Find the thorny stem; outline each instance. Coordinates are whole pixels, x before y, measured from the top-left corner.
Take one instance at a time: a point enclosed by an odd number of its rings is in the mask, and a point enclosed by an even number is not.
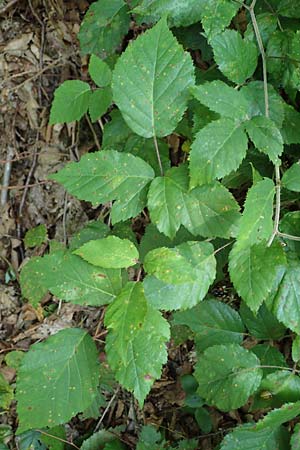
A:
[[[161,176],[164,176],[164,172],[163,169],[160,155],[156,136],[155,133],[153,136],[154,144],[156,152],[159,165],[160,169]]]

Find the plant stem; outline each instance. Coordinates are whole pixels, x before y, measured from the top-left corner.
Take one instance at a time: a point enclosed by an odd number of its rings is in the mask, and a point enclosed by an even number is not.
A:
[[[268,242],[267,246],[270,247],[272,244],[274,239],[279,233],[280,210],[281,206],[281,186],[280,171],[280,167],[279,165],[275,165],[275,177],[276,183],[275,188],[276,194],[275,192],[276,199],[275,212],[274,225],[272,234]]]
[[[290,239],[288,240],[300,241],[300,237],[299,236],[289,235],[291,234],[281,233],[279,230],[278,232],[278,236],[282,237],[283,238]]]
[[[153,136],[154,144],[156,152],[159,165],[160,169],[161,176],[164,176],[164,172],[163,169],[160,155],[158,145],[157,139],[155,133]]]

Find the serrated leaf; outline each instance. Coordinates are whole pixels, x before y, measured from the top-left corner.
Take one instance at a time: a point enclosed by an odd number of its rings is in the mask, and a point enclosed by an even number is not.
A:
[[[104,429],[92,434],[88,439],[84,440],[80,448],[80,450],[95,450],[104,449],[104,446],[108,443],[115,441],[117,433],[121,431],[119,426],[118,428],[111,429],[113,428],[105,429]]]
[[[251,410],[270,408],[279,407],[288,402],[295,402],[300,400],[300,377],[287,370],[277,370],[275,366],[273,373],[269,374],[263,379],[258,391],[255,395],[253,404]]]
[[[283,137],[284,143],[289,145],[292,144],[296,144],[300,143],[300,113],[291,106],[285,103],[285,112],[284,121],[282,126],[281,133]]]
[[[244,323],[248,329],[251,335],[252,335],[258,339],[269,340],[277,340],[282,338],[285,334],[286,328],[283,324],[279,322],[271,311],[270,312],[264,303],[263,303],[255,315],[248,306],[243,302],[241,302],[240,310],[240,314]]]
[[[17,408],[19,420],[18,432],[22,432],[32,428],[42,428],[46,426],[54,426],[69,421],[73,416],[87,408],[92,401],[98,384],[98,374],[99,366],[97,349],[91,337],[83,330],[74,328],[62,330],[42,343],[34,344],[25,356],[21,367],[18,372],[16,398],[18,403]],[[41,403],[41,393],[43,393],[43,400]],[[68,399],[66,403],[66,394]]]
[[[294,6],[296,5],[295,4],[293,0],[281,0],[278,6],[278,13],[281,15],[285,17],[294,18],[300,18],[300,13],[298,8]]]
[[[300,446],[300,423],[296,424],[293,430],[293,434],[292,434],[290,443],[291,445],[291,450],[299,450]]]
[[[190,308],[203,299],[215,277],[216,271],[216,263],[213,246],[207,242],[186,242],[172,249],[166,248],[153,250],[145,257],[145,270],[149,272],[144,281],[145,295],[149,304],[154,308],[170,310]],[[173,264],[177,265],[177,261],[181,261],[181,270],[172,270]],[[165,260],[162,260],[162,253],[165,254]]]
[[[300,236],[300,211],[294,211],[285,214],[283,218],[281,219],[279,227],[281,232],[296,236]],[[289,239],[284,239],[286,247],[291,253],[295,253],[300,258],[300,242]]]
[[[193,99],[190,103],[190,109],[193,115],[193,126],[192,130],[193,134],[194,135],[212,121],[220,119],[220,115],[210,110],[209,108],[194,100],[193,102]]]
[[[119,149],[119,147],[123,149],[120,144],[125,144],[130,135],[132,135],[132,130],[128,127],[121,114],[119,110],[114,109],[110,114],[111,121],[106,123],[104,126],[102,144],[103,149],[108,149],[112,148]]]
[[[24,351],[16,350],[14,351],[10,351],[10,352],[6,354],[5,359],[4,358],[6,365],[16,369],[17,370],[21,364],[22,361],[25,354]]]
[[[151,16],[155,21],[159,20],[162,16],[167,15],[170,27],[187,26],[200,21],[201,15],[201,9],[199,6],[199,0],[182,0],[178,1],[170,0],[142,0],[138,6],[132,10],[133,13],[137,13],[143,15]]]
[[[252,76],[257,66],[258,52],[256,45],[252,42],[244,40],[239,32],[234,30],[227,30],[215,36],[211,40],[211,44],[213,48],[215,60],[221,71],[229,80],[237,84],[242,84],[249,78]]]
[[[260,307],[270,294],[272,289],[276,289],[279,285],[285,270],[286,258],[283,248],[279,242],[275,242],[270,248],[265,240],[257,244],[240,246],[238,241],[230,251],[229,262],[229,273],[234,286],[240,296],[250,308],[253,312],[257,312]]]
[[[59,182],[73,195],[82,200],[90,201],[95,205],[113,200],[117,200],[112,207],[112,221],[116,223],[138,215],[145,205],[146,197],[146,193],[145,188],[154,176],[153,169],[143,160],[130,154],[122,153],[112,150],[108,150],[84,155],[81,159],[79,163],[70,163],[66,165],[64,169],[49,177]]]
[[[279,156],[283,153],[283,139],[281,134],[279,130],[275,124],[272,120],[266,117],[262,116],[256,116],[249,121],[245,124],[247,133],[257,149],[266,154],[274,164],[280,164]]]
[[[293,341],[292,346],[292,358],[295,363],[297,363],[299,360],[300,362],[300,336],[298,335],[296,335]]]
[[[217,0],[200,0],[198,4],[202,12],[202,19],[201,19],[203,27],[209,40],[215,35],[218,34],[226,28],[230,23],[232,19],[240,8],[240,5],[229,0],[225,0],[221,1]]]
[[[42,224],[41,224],[27,231],[25,235],[24,240],[25,248],[28,248],[38,246],[45,242],[47,238],[47,230],[46,225]]]
[[[169,326],[167,321],[162,317],[160,313],[148,305],[142,290],[140,290],[136,306],[142,309],[146,308],[146,313],[140,321],[136,330],[132,329],[132,334],[126,342],[126,353],[120,353],[119,343],[120,329],[120,321],[116,320],[116,315],[113,322],[106,318],[106,324],[110,329],[106,341],[106,351],[109,364],[114,372],[116,380],[125,388],[133,393],[138,402],[142,406],[146,397],[150,390],[152,385],[156,379],[160,377],[162,366],[167,360],[167,353],[165,344],[170,336]],[[123,307],[122,297],[118,297],[115,304],[111,308]]]
[[[105,87],[110,85],[111,81],[112,73],[110,68],[107,63],[106,63],[98,57],[96,55],[92,55],[90,59],[89,64],[88,70],[90,75],[92,79],[98,87]]]
[[[18,448],[21,450],[46,450],[46,446],[41,442],[40,437],[41,439],[41,434],[39,431],[33,430],[28,430],[16,438],[16,440],[18,444]],[[2,449],[1,444],[0,443],[0,448],[1,450],[5,450],[7,449]]]
[[[41,431],[40,436],[40,441],[44,444],[45,444],[47,449],[50,450],[64,450],[65,446],[66,434],[65,429],[63,425],[59,425],[59,426],[54,427],[47,430],[48,434],[50,435],[43,434]]]
[[[286,266],[286,270],[273,301],[273,309],[276,314],[277,318],[289,328],[298,334],[300,334],[300,266],[298,261],[290,260],[288,265]]]
[[[276,31],[278,24],[276,15],[269,11],[269,12],[258,14],[256,14],[256,19],[259,30],[264,47],[266,47],[268,41],[273,32]],[[256,42],[255,32],[253,28],[253,25],[248,23],[247,28],[244,34],[244,36],[247,40]]]
[[[113,94],[114,100],[121,111],[126,122],[135,133],[148,138],[155,136],[165,136],[171,133],[176,127],[186,109],[189,95],[188,87],[194,84],[194,71],[191,56],[181,48],[167,26],[166,19],[162,19],[158,24],[138,37],[134,42],[130,44],[118,60],[113,73]]]
[[[216,182],[211,184],[198,187],[191,191],[184,197],[185,201],[183,212],[182,222],[185,228],[195,236],[199,235],[205,237],[219,237],[228,238],[236,235],[240,218],[239,211],[240,207],[230,192],[219,182]]]
[[[249,102],[245,97],[242,91],[238,91],[220,80],[213,80],[215,81],[205,83],[191,88],[191,91],[195,98],[215,112],[221,115],[235,120],[239,123],[249,119]]]
[[[220,410],[227,411],[238,408],[244,405],[248,399],[258,388],[262,378],[262,370],[258,367],[260,363],[256,355],[236,344],[230,344],[228,345],[216,345],[205,350],[198,362],[195,371],[195,376],[199,384],[198,388],[198,392],[209,404],[217,406]]]
[[[88,10],[81,25],[78,36],[82,53],[87,54],[94,54],[99,56],[104,59],[113,54],[117,48],[121,43],[122,39],[129,29],[130,21],[129,11],[126,3],[122,0],[99,0],[91,4]]]
[[[237,239],[240,245],[250,245],[258,243],[260,241],[267,239],[271,236],[273,228],[272,215],[273,217],[273,200],[275,193],[275,189],[273,181],[266,177],[264,180],[260,181],[250,188],[248,191],[244,207],[244,211],[241,219],[239,223],[239,229]]]
[[[109,236],[102,239],[93,240],[86,243],[73,252],[75,254],[79,256],[89,263],[100,267],[116,269],[121,268],[126,268],[135,265],[138,260],[139,254],[134,244],[129,239],[121,239],[116,236]]]
[[[85,82],[78,80],[67,80],[58,87],[55,91],[50,113],[50,118],[49,120],[50,124],[62,123],[66,122],[67,123],[78,120],[87,112],[91,94],[90,86]]]
[[[94,122],[99,119],[104,115],[111,104],[112,102],[112,92],[110,87],[108,86],[107,88],[94,90],[91,95],[89,101],[89,112],[92,122]]]
[[[292,191],[299,192],[300,192],[300,165],[299,163],[295,163],[287,170],[285,172],[282,178],[282,186]]]
[[[251,425],[252,424],[246,424],[236,428],[223,439],[220,450],[262,450],[260,449],[269,450],[286,450],[288,445],[288,440],[289,436],[284,428],[271,429],[264,429],[260,431],[255,431]]]
[[[250,117],[259,116],[265,116],[265,110],[264,86],[262,81],[253,81],[242,87],[241,91],[249,102],[250,106],[249,113]],[[284,118],[284,103],[282,99],[278,93],[271,84],[268,84],[269,110],[270,119],[274,121],[279,128],[281,128]]]
[[[190,310],[175,313],[173,323],[175,324],[186,325],[194,332],[195,336],[197,350],[203,351],[207,348],[217,344],[232,343],[240,344],[243,339],[243,335],[245,330],[239,314],[229,306],[219,301],[218,301],[212,299],[202,302]]]
[[[294,403],[288,403],[283,405],[280,409],[276,409],[270,412],[262,419],[256,424],[255,429],[258,430],[269,428],[275,429],[284,423],[291,420],[300,414],[300,401]]]
[[[228,118],[221,118],[210,123],[196,134],[195,139],[191,147],[190,160],[190,171],[191,181],[190,186],[192,188],[198,185],[208,184],[217,178],[221,178],[239,167],[246,154],[248,144],[248,140],[243,128],[233,120]]]
[[[182,165],[178,167],[174,167],[167,171],[164,177],[158,177],[153,180],[150,186],[148,194],[148,206],[150,213],[152,223],[154,223],[160,231],[173,240],[182,222],[182,213],[184,202],[184,194],[188,189],[188,181],[186,166]]]
[[[104,223],[98,220],[94,220],[89,222],[75,234],[71,238],[69,241],[69,249],[70,251],[74,250],[78,248],[87,242],[92,240],[105,238],[110,232],[110,228]]]
[[[77,304],[85,305],[98,306],[110,303],[116,297],[122,286],[121,272],[117,269],[112,269],[98,268],[91,265],[79,257],[67,251],[66,252],[60,251],[46,256],[33,258],[26,264],[22,270],[20,278],[22,293],[35,307],[40,301],[48,290],[62,300]]]
[[[263,371],[264,377],[271,373],[279,370],[278,366],[284,367],[288,367],[286,363],[285,359],[283,355],[277,348],[270,345],[264,344],[259,344],[251,348],[251,351],[258,357],[260,361],[262,366],[267,366],[263,367]]]

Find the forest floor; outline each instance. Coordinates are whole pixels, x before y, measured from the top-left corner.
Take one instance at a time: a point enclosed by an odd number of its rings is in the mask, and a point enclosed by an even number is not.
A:
[[[90,2],[84,0],[13,0],[0,4],[0,161],[1,198],[0,215],[0,371],[11,384],[15,383],[16,371],[5,364],[5,356],[9,351],[18,349],[26,351],[35,342],[40,341],[66,327],[79,326],[88,330],[99,345],[100,357],[106,360],[101,345],[105,332],[102,321],[103,309],[82,307],[70,304],[61,304],[49,295],[44,298],[40,308],[35,309],[21,297],[18,280],[21,267],[32,255],[42,255],[48,249],[46,244],[36,249],[25,249],[24,238],[26,231],[40,224],[46,224],[49,238],[67,242],[68,237],[99,213],[89,205],[67,195],[62,187],[47,180],[47,175],[56,171],[69,161],[79,160],[82,155],[98,146],[101,141],[101,131],[97,124],[93,126],[87,119],[78,124],[49,126],[48,122],[50,106],[55,88],[66,79],[87,79],[87,58],[80,55],[77,35],[81,21]],[[130,395],[117,388],[107,393],[108,408],[103,405],[97,419],[85,419],[79,416],[68,424],[68,439],[73,442],[88,435],[98,426],[112,427],[123,424],[126,428],[123,438],[128,446],[135,449],[137,433],[141,424],[153,424],[165,429],[170,440],[199,437],[199,428],[192,416],[183,413],[184,392],[179,381],[179,375],[192,373],[193,359],[192,343],[179,346],[173,342],[169,349],[169,362],[163,373],[161,380],[156,383],[141,412]],[[223,430],[235,425],[241,419],[213,411],[213,433],[201,436],[199,449],[212,449],[222,437]],[[0,414],[0,423],[10,425],[14,431],[17,425],[14,402],[9,410]],[[10,445],[14,448],[13,436]]]

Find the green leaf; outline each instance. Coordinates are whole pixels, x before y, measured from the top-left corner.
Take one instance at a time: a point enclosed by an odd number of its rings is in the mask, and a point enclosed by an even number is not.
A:
[[[95,206],[113,200],[117,200],[112,207],[112,221],[116,223],[138,215],[145,205],[146,197],[146,193],[145,188],[154,176],[153,169],[145,162],[142,159],[129,154],[122,153],[112,150],[107,150],[84,155],[81,159],[79,163],[70,163],[63,169],[56,174],[50,176],[49,178],[53,179],[64,185],[68,192],[80,199],[92,202]]]
[[[276,319],[276,317],[269,310],[264,303],[263,303],[255,315],[248,306],[243,302],[241,302],[240,310],[240,314],[244,323],[248,329],[251,335],[252,335],[258,339],[269,340],[276,340],[280,339],[284,336],[286,331],[286,327]]]
[[[245,124],[247,133],[257,149],[266,154],[274,164],[280,164],[279,156],[283,153],[283,139],[281,134],[279,130],[275,124],[272,120],[266,117],[262,116],[256,116],[249,121]]]
[[[251,351],[258,357],[260,361],[262,366],[270,366],[263,368],[263,372],[264,378],[271,373],[279,370],[277,366],[286,367],[287,369],[287,365],[283,355],[277,348],[270,345],[264,344],[259,344],[251,348]]]
[[[22,293],[35,307],[48,290],[62,300],[77,304],[85,305],[98,306],[110,303],[116,296],[122,287],[121,270],[113,269],[98,268],[89,264],[79,257],[69,252],[64,252],[60,251],[40,258],[33,258],[26,264],[22,270],[20,278]]]
[[[300,377],[287,370],[276,370],[264,378],[257,393],[254,398],[254,402],[252,406],[252,410],[255,410],[263,408],[276,407],[280,407],[283,403],[299,401],[300,399]]]
[[[277,318],[293,331],[300,335],[300,270],[299,261],[290,261],[286,268],[286,271],[279,286],[278,290],[273,301],[273,309],[276,314]]]
[[[137,13],[141,15],[148,15],[152,17],[155,21],[159,20],[162,16],[167,15],[170,27],[187,26],[200,21],[201,15],[201,9],[199,6],[199,0],[182,0],[179,2],[172,0],[142,0],[138,6],[132,10],[133,13]]]
[[[198,425],[203,434],[207,434],[211,432],[213,427],[212,420],[210,414],[206,409],[201,407],[201,408],[196,409],[195,414],[195,418]]]
[[[48,450],[64,450],[65,446],[65,442],[62,440],[66,440],[66,434],[64,426],[60,425],[46,430],[50,434],[48,435],[41,433],[40,434],[40,441],[44,444],[45,444]]]
[[[290,443],[291,445],[291,450],[299,450],[300,446],[300,423],[296,424],[293,430],[293,434],[292,434]]]
[[[197,350],[204,351],[205,349],[214,345],[226,343],[233,343],[240,344],[243,339],[243,335],[245,330],[239,314],[229,306],[217,300],[210,299],[202,302],[190,310],[175,313],[173,323],[175,324],[186,325],[194,332],[195,336]]]
[[[193,306],[204,298],[215,277],[216,271],[216,263],[213,246],[207,242],[185,242],[172,249],[164,248],[150,251],[145,259],[145,269],[149,272],[144,281],[145,295],[149,304],[154,308],[170,310],[191,308]],[[180,260],[179,270],[172,270]]]
[[[281,219],[279,228],[281,232],[296,236],[300,234],[299,232],[300,228],[300,211],[294,211],[285,214],[283,218]],[[295,253],[300,258],[300,242],[288,239],[285,239],[285,244],[289,252],[288,254]]]
[[[278,13],[283,16],[291,18],[300,18],[300,13],[298,8],[294,6],[296,5],[295,4],[293,0],[281,0],[278,7]]]
[[[110,113],[111,121],[106,123],[104,126],[102,144],[103,149],[118,148],[121,144],[125,144],[130,135],[132,135],[132,130],[128,127],[121,114],[120,111],[115,109]],[[123,149],[124,145],[122,145],[121,150]]]
[[[161,446],[165,444],[162,441],[161,443],[162,439],[160,432],[156,430],[153,426],[149,425],[144,425],[146,426],[143,426],[139,436],[139,440],[137,444],[136,450],[161,450]]]
[[[181,48],[167,26],[166,19],[162,19],[158,24],[138,37],[135,41],[130,44],[118,60],[113,73],[113,97],[125,120],[132,130],[143,137],[164,136],[171,134],[180,120],[186,108],[189,95],[188,87],[194,84],[194,71],[191,56]]]
[[[176,233],[179,229],[182,222],[182,216],[184,205],[184,194],[188,189],[188,183],[187,170],[185,164],[178,167],[174,167],[167,171],[164,177],[156,177],[152,182],[149,189],[148,198],[148,207],[150,212],[151,220],[161,232],[172,239],[175,237]]]
[[[17,437],[18,448],[21,450],[46,450],[46,446],[41,442],[41,433],[38,431],[34,430],[30,430],[26,432]],[[1,443],[0,445],[0,449],[3,450],[1,447]]]
[[[226,28],[230,23],[232,19],[240,8],[240,5],[229,0],[225,0],[221,1],[217,0],[201,0],[197,3],[202,12],[202,24],[207,36],[209,40],[215,35],[218,34]]]
[[[236,235],[240,218],[239,211],[240,207],[230,192],[219,182],[215,182],[209,185],[204,185],[194,189],[185,196],[185,203],[183,211],[182,223],[185,227],[189,231],[195,236],[199,235],[205,237],[219,237],[228,238]]]
[[[282,178],[282,186],[292,191],[299,192],[300,192],[300,165],[299,163],[295,163],[287,170],[285,172]]]
[[[26,232],[24,240],[25,248],[29,248],[38,246],[40,245],[47,240],[47,230],[46,225],[42,224],[31,229]]]
[[[110,228],[104,223],[99,220],[95,220],[87,223],[80,231],[73,235],[69,242],[69,249],[70,251],[74,250],[78,248],[87,242],[92,240],[101,239],[107,236],[110,232]]]
[[[130,21],[130,17],[128,13],[128,8],[126,4],[123,0],[99,0],[91,4],[88,10],[81,25],[78,36],[82,53],[87,54],[94,54],[99,56],[104,59],[113,54],[122,41],[122,39],[129,29]]]
[[[92,55],[90,59],[89,64],[88,70],[90,75],[92,79],[98,87],[104,87],[109,86],[111,82],[112,74],[110,67],[102,60],[95,55]]]
[[[229,344],[227,345],[216,345],[205,350],[201,356],[196,366],[195,376],[199,384],[198,393],[210,404],[215,406],[221,410],[226,411],[244,406],[250,395],[256,391],[261,381],[262,375],[262,370],[258,367],[260,363],[256,355],[236,344]]]
[[[299,360],[300,362],[300,336],[298,335],[296,335],[293,341],[292,346],[292,358],[295,363],[297,363]]]
[[[259,30],[264,47],[266,47],[268,41],[273,32],[276,31],[278,24],[278,20],[276,16],[273,12],[269,11],[269,12],[258,14],[256,14],[256,19]],[[253,25],[248,23],[247,28],[244,34],[244,36],[247,40],[256,42],[256,38],[254,28],[253,30]]]
[[[122,337],[122,329],[124,322],[121,311],[129,307],[123,303],[124,296],[121,294],[111,306],[113,312],[119,309],[119,313],[111,315],[108,308],[105,324],[110,329],[106,339],[106,351],[109,365],[114,372],[116,380],[125,388],[133,393],[138,402],[142,406],[146,397],[150,390],[152,385],[156,379],[160,377],[163,364],[167,362],[167,352],[165,344],[170,337],[170,334],[168,322],[162,317],[160,313],[148,305],[142,289],[138,286],[129,300],[135,301],[135,305],[131,306],[137,311],[147,309],[144,317],[139,313],[139,323],[134,316],[134,323],[132,327],[127,322],[125,330],[129,327],[130,333],[126,341],[126,353],[123,353],[124,343],[120,350],[120,332]],[[131,288],[125,287],[125,292]]]
[[[104,449],[106,444],[109,443],[116,441],[116,437],[119,432],[120,432],[120,428],[118,427],[113,429],[111,428],[107,429],[103,429],[91,435],[88,439],[84,440],[80,448],[80,450],[97,450]]]
[[[280,408],[274,410],[270,412],[262,419],[256,424],[255,429],[260,430],[267,428],[271,428],[275,429],[284,423],[291,420],[300,414],[300,401],[294,403],[289,403],[285,404]]]
[[[220,450],[275,450],[286,450],[288,447],[288,434],[285,429],[278,428],[273,430],[265,429],[258,431],[254,430],[250,424],[246,424],[236,428],[224,438]]]
[[[249,102],[250,106],[249,113],[250,117],[259,116],[265,116],[265,108],[264,89],[264,85],[262,81],[252,81],[246,85],[241,88],[241,91]],[[269,109],[270,119],[274,121],[280,130],[284,119],[284,103],[282,99],[278,93],[271,84],[268,84]]]
[[[54,99],[52,103],[50,114],[50,124],[62,123],[66,122],[67,123],[78,120],[87,112],[91,94],[90,86],[85,82],[78,80],[67,80],[56,89],[54,95]]]
[[[213,48],[215,60],[219,67],[219,68],[229,80],[237,84],[242,84],[249,78],[252,76],[257,66],[258,52],[256,45],[252,42],[244,40],[239,32],[234,30],[227,30],[215,36],[211,40],[211,44]]]
[[[94,122],[99,119],[104,115],[111,104],[112,102],[112,92],[110,87],[105,87],[107,88],[94,90],[91,95],[89,101],[89,112],[92,122]]]
[[[6,410],[9,408],[10,404],[14,398],[14,390],[12,386],[8,383],[0,371],[0,408],[4,410]]]
[[[282,136],[285,144],[296,144],[300,143],[300,135],[299,131],[300,127],[300,113],[291,106],[285,103],[285,113],[283,125],[281,131]]]
[[[124,268],[135,265],[137,263],[139,255],[135,246],[129,239],[121,239],[116,236],[109,236],[102,239],[89,241],[73,252],[75,254],[79,256],[89,263],[98,266],[106,268],[112,268],[116,269],[120,268]]]
[[[273,200],[275,192],[274,182],[268,178],[265,179],[257,183],[249,189],[245,202],[243,215],[239,223],[239,229],[237,239],[240,245],[250,245],[255,244],[262,240],[267,239],[271,236],[273,228],[272,215],[273,217]]]
[[[246,154],[248,144],[248,140],[243,128],[236,124],[234,120],[227,118],[221,118],[210,123],[197,133],[191,148],[190,163],[191,188],[196,186],[210,183],[217,178],[221,178],[239,167]]]
[[[205,83],[201,85],[191,88],[191,91],[195,98],[212,110],[221,115],[235,120],[239,123],[249,119],[249,102],[245,97],[242,91],[238,91],[220,80],[213,80],[215,81]]]
[[[17,369],[19,368],[23,359],[25,355],[24,351],[16,350],[14,351],[10,351],[10,352],[6,354],[5,359],[6,364],[11,367]]]
[[[229,260],[229,273],[234,286],[240,296],[250,308],[253,312],[257,312],[260,307],[270,294],[272,289],[276,289],[279,285],[285,270],[286,258],[283,248],[279,242],[275,242],[271,247],[268,247],[266,240],[251,246],[239,246],[238,242],[235,244],[230,253]]]
[[[68,421],[79,412],[83,411],[92,403],[98,383],[98,355],[96,347],[91,337],[84,330],[74,328],[62,330],[42,343],[34,344],[24,358],[23,363],[18,373],[16,398],[18,403],[17,408],[19,419],[19,425],[18,432],[22,432],[32,428],[52,427]],[[44,401],[40,401],[42,392]],[[68,400],[66,403],[66,395]]]

